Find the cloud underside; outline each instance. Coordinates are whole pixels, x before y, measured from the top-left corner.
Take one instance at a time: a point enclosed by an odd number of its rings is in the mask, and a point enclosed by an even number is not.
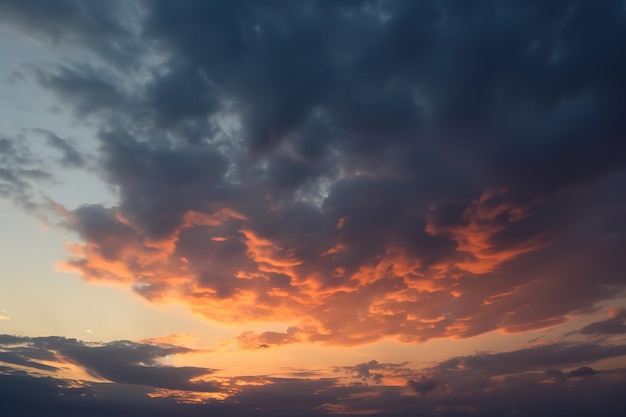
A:
[[[453,416],[490,415],[551,416],[556,412],[576,416],[620,416],[625,410],[621,394],[626,386],[626,373],[619,369],[598,371],[589,365],[599,360],[623,358],[626,352],[625,346],[588,343],[555,343],[495,354],[486,353],[452,358],[425,368],[419,368],[407,363],[381,363],[373,361],[325,370],[283,370],[283,375],[221,376],[219,370],[161,365],[157,361],[167,355],[194,354],[193,350],[172,345],[157,345],[121,341],[99,344],[58,337],[32,338],[0,335],[0,396],[4,409],[16,416],[39,414],[121,416],[149,413],[155,416],[175,415],[192,416],[213,413],[232,416],[247,415],[270,416],[307,415],[311,416],[360,414],[406,416],[419,414]],[[98,380],[65,380],[60,374],[69,364],[81,368]]]
[[[176,2],[114,3],[105,9],[95,3],[62,1],[33,10],[35,2],[7,2],[0,6],[1,20],[46,42],[72,46],[89,58],[39,68],[30,76],[78,116],[99,126],[97,158],[102,179],[118,191],[118,205],[90,204],[57,212],[82,241],[69,246],[70,257],[63,265],[91,281],[123,283],[154,302],[182,303],[208,319],[226,323],[289,322],[287,331],[240,335],[242,346],[256,348],[304,341],[337,344],[360,344],[388,337],[410,342],[446,337],[468,337],[494,330],[517,332],[560,325],[570,315],[592,311],[598,302],[622,295],[625,282],[620,248],[626,247],[626,195],[626,156],[624,116],[626,21],[619,1],[484,4],[460,2]],[[62,152],[64,165],[80,169],[85,160],[66,142],[50,132],[49,144]],[[0,174],[16,188],[21,171],[15,168]],[[584,332],[624,332],[611,324]],[[416,387],[427,391],[430,381],[415,381]],[[6,141],[0,156],[13,152]]]

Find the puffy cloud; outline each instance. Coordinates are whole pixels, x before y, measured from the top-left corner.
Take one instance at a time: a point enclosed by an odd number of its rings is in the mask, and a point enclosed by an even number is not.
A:
[[[484,353],[473,355],[457,357],[441,362],[437,367],[443,370],[464,370],[485,371],[493,375],[503,375],[524,371],[538,371],[555,367],[565,367],[588,363],[608,358],[617,357],[626,355],[626,345],[604,345],[592,343],[583,343],[561,342],[560,343],[546,344],[509,352],[495,353]]]
[[[409,343],[444,337],[469,337],[494,330],[517,332],[556,326],[625,290],[620,251],[626,244],[626,202],[621,191],[626,172],[625,126],[623,122],[625,17],[620,2],[534,2],[498,4],[400,1],[394,2],[142,2],[126,21],[121,18],[124,5],[117,3],[99,15],[99,7],[70,1],[29,14],[32,3],[7,3],[5,20],[20,28],[36,27],[45,9],[49,18],[36,35],[63,44],[78,44],[100,57],[96,62],[66,62],[56,67],[37,67],[35,80],[100,128],[98,158],[101,177],[119,193],[119,204],[107,207],[90,203],[66,212],[66,223],[83,241],[71,246],[67,265],[89,280],[121,281],[149,300],[182,302],[209,319],[225,322],[280,321],[300,330],[241,335],[242,346],[261,347],[302,341],[351,345],[392,337]],[[134,73],[119,61],[131,53]],[[98,22],[92,34],[85,32],[89,19]]]
[[[438,382],[432,379],[425,378],[417,381],[413,380],[409,380],[408,384],[409,384],[412,389],[421,394],[424,395],[433,390],[437,388]]]
[[[111,2],[106,8],[101,5],[78,0],[63,0],[52,4],[39,0],[32,0],[20,1],[9,0],[0,4],[0,22],[11,25],[22,30],[31,36],[52,45],[80,45],[93,52],[113,60],[119,65],[128,65],[137,55],[140,50],[130,36],[134,33],[132,16],[136,16],[137,8],[132,4],[119,1]]]
[[[591,376],[597,374],[597,371],[589,367],[581,367],[579,368],[574,370],[568,373],[568,376],[573,377],[582,377]]]

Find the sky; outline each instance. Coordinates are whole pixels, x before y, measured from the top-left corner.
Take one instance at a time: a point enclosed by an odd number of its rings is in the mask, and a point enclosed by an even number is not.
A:
[[[626,416],[626,264],[626,1],[262,0],[254,1],[0,0],[0,408],[13,416],[418,416]]]

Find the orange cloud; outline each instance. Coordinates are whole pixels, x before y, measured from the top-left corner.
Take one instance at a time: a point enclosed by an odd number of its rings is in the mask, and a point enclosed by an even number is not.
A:
[[[266,272],[282,272],[289,271],[289,268],[303,263],[298,260],[290,253],[284,253],[283,249],[278,247],[268,240],[260,238],[251,230],[242,229],[241,232],[245,237],[245,242],[248,248],[248,254],[252,260],[261,265],[260,269]]]
[[[148,397],[153,398],[171,398],[180,404],[204,404],[215,400],[222,401],[230,397],[231,393],[227,392],[201,392],[177,390],[165,389],[157,389],[147,394]]]
[[[346,245],[342,244],[343,243],[339,243],[335,245],[335,246],[328,250],[323,253],[322,252],[322,256],[333,255],[331,254],[336,254],[343,251],[347,249]]]
[[[112,282],[130,286],[148,300],[184,304],[194,313],[219,323],[236,324],[282,322],[289,328],[286,332],[243,333],[238,339],[241,349],[252,349],[304,342],[352,345],[371,342],[384,338],[395,338],[402,341],[418,341],[446,337],[465,337],[500,328],[506,331],[520,331],[557,324],[558,314],[526,320],[522,314],[510,318],[504,305],[518,298],[524,286],[516,282],[493,281],[488,285],[484,277],[515,258],[543,246],[539,239],[505,247],[494,246],[493,239],[500,231],[530,215],[528,210],[500,201],[503,191],[485,193],[464,210],[462,225],[438,227],[426,217],[426,236],[439,236],[457,243],[444,257],[428,258],[401,240],[379,244],[374,237],[366,244],[346,238],[356,221],[347,222],[348,216],[340,217],[330,239],[319,239],[310,234],[288,244],[276,236],[259,231],[247,217],[231,209],[222,208],[206,213],[191,211],[185,213],[179,225],[172,233],[159,239],[148,237],[129,220],[114,212],[92,214],[104,224],[84,233],[86,243],[68,244],[69,260],[62,264],[62,268],[79,272],[86,280]],[[372,256],[363,257],[361,252],[376,247]]]
[[[192,341],[197,338],[195,334],[189,333],[182,333],[180,334],[172,334],[164,336],[151,338],[147,338],[139,340],[139,344],[140,343],[159,345],[167,345],[186,346]]]
[[[237,339],[241,348],[248,350],[262,349],[280,345],[299,342],[303,341],[303,337],[301,329],[297,327],[289,327],[285,333],[277,332],[271,332],[269,331],[258,334],[248,331],[239,335]]]
[[[546,244],[540,239],[533,239],[518,243],[513,247],[505,249],[495,249],[490,240],[499,232],[506,229],[510,224],[518,222],[529,215],[528,209],[516,206],[510,203],[500,203],[495,200],[506,193],[506,189],[502,189],[497,191],[489,190],[483,193],[480,198],[472,201],[472,205],[463,212],[463,217],[466,221],[465,225],[440,229],[436,227],[431,223],[427,225],[427,232],[434,235],[445,234],[450,236],[457,242],[457,252],[466,255],[452,264],[455,268],[475,274],[484,274],[492,271],[499,265],[522,254],[536,250]],[[498,218],[507,219],[503,221]]]

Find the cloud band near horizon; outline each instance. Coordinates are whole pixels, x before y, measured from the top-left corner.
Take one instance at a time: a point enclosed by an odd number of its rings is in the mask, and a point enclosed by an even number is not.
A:
[[[103,181],[117,191],[117,205],[88,202],[76,208],[47,204],[82,241],[68,246],[69,259],[62,265],[90,281],[122,283],[150,301],[179,303],[210,320],[225,323],[287,322],[286,331],[241,335],[242,346],[269,346],[302,341],[351,346],[391,338],[404,342],[420,342],[435,338],[465,338],[491,331],[518,332],[555,326],[624,294],[624,264],[620,248],[626,247],[626,193],[626,155],[624,119],[626,21],[623,2],[509,2],[482,5],[472,2],[246,2],[112,2],[109,6],[66,0],[51,4],[35,1],[3,2],[0,20],[48,44],[71,45],[91,59],[32,66],[21,75],[53,94],[78,118],[98,126],[96,155],[87,159],[63,139],[48,131],[48,145],[62,154],[61,165],[83,170],[90,159]],[[26,202],[33,176],[46,177],[47,172],[16,166],[16,141],[1,139],[0,157],[12,162],[1,172],[1,193]]]

